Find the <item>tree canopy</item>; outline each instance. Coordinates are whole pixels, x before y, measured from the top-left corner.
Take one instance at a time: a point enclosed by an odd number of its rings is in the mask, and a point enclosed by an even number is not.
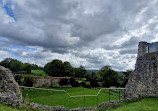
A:
[[[109,66],[105,66],[103,67],[99,70],[99,71],[97,75],[99,80],[99,81],[103,82],[103,86],[106,87],[114,86],[118,86],[118,80],[117,82],[118,78],[118,73],[115,71]]]
[[[9,58],[5,58],[4,60],[0,62],[0,66],[1,65],[7,68],[8,68],[13,72],[20,72],[24,71],[29,74],[30,74],[32,69],[37,69],[42,68],[37,65],[28,63],[23,63],[20,61],[15,59]]]

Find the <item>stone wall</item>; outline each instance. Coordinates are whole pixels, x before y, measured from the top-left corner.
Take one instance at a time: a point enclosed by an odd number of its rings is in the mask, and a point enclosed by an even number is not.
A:
[[[154,52],[158,51],[158,42],[155,42],[149,43],[142,41],[144,42],[140,42],[139,45],[138,53],[138,57],[141,56],[145,55],[145,54]]]
[[[35,77],[35,80],[33,84],[33,87],[50,87],[51,86],[55,83],[61,82],[59,81],[62,79],[71,79],[68,77]]]
[[[23,104],[22,96],[20,92],[18,84],[16,83],[14,78],[13,75],[10,70],[1,66],[0,67],[0,102],[1,102],[8,105],[15,106],[21,106],[22,102]]]
[[[139,47],[138,51],[138,55],[135,67],[135,69],[131,77],[130,77],[126,86],[125,95],[124,97],[127,98],[131,98],[148,97],[158,97],[158,51],[151,53],[142,54],[143,51],[141,50],[142,48],[143,47]],[[138,45],[141,46],[142,46],[142,42]],[[139,51],[141,51],[141,54],[140,53]]]

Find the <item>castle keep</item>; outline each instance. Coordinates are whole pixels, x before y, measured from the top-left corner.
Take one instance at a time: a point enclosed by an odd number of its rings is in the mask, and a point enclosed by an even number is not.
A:
[[[131,77],[130,77],[126,86],[125,96],[123,97],[127,98],[131,98],[146,97],[158,97],[158,42],[153,43],[141,42],[139,44],[137,60],[136,61],[135,69]]]

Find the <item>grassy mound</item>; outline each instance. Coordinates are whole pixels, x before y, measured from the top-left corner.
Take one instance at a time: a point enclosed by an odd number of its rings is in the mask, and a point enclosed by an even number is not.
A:
[[[158,98],[143,98],[143,99],[132,101],[125,101],[112,107],[113,108],[106,108],[108,109],[102,108],[104,109],[98,109],[98,111],[158,111]]]

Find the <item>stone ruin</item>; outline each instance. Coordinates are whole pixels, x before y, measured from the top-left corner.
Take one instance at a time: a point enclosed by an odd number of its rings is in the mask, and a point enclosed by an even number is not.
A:
[[[127,84],[126,87],[124,98],[129,98],[129,99],[133,98],[150,97],[158,97],[158,42],[154,43],[140,42],[139,44],[137,60],[136,61],[135,69],[133,73],[129,79]]]
[[[19,87],[14,78],[13,75],[10,70],[1,66],[0,67],[0,102],[4,104],[14,106],[18,106],[18,107],[22,105],[23,102],[22,95],[20,92]]]

